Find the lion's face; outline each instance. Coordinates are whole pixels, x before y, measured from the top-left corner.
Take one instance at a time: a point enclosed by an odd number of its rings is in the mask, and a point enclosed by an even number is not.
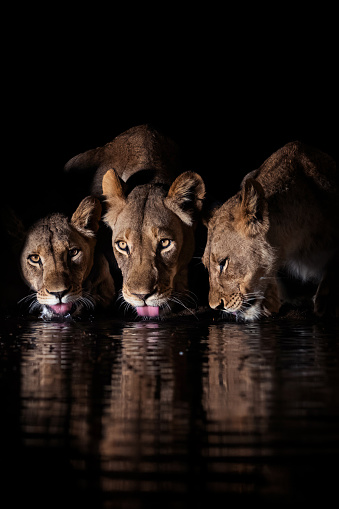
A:
[[[227,201],[224,205],[215,212],[208,225],[208,238],[203,258],[203,262],[209,273],[210,290],[209,295],[209,303],[212,308],[222,310],[244,320],[253,320],[264,314],[270,314],[276,304],[271,298],[271,292],[275,271],[275,258],[273,250],[266,238],[268,227],[267,205],[262,192],[257,184],[245,183],[243,192]]]
[[[120,181],[114,170],[110,170],[103,178],[103,190],[107,200],[108,209],[105,220],[112,229],[112,242],[114,253],[123,276],[122,294],[125,301],[136,309],[139,316],[159,316],[159,308],[163,308],[176,299],[173,293],[187,291],[187,266],[193,254],[194,246],[193,219],[194,209],[200,209],[205,187],[200,177],[190,172],[181,175],[172,185],[168,193],[162,186],[155,184],[138,186],[125,197]]]
[[[101,213],[101,205],[95,198],[89,197],[83,200],[70,220],[61,214],[52,214],[34,224],[28,232],[24,246],[21,253],[21,268],[24,279],[34,291],[30,308],[40,308],[42,317],[63,316],[77,312],[84,306],[92,306],[91,296],[83,293],[83,284],[92,269],[96,241],[95,236]]]

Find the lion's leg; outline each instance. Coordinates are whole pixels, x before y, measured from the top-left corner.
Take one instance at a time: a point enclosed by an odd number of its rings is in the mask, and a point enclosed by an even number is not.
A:
[[[317,291],[314,297],[314,312],[317,316],[321,317],[327,314],[331,314],[339,318],[339,292],[338,288],[339,284],[339,250],[337,250],[325,267],[323,276],[318,286]]]
[[[282,304],[282,299],[278,281],[277,278],[272,277],[272,278],[266,289],[264,296],[265,298],[263,302],[263,306],[265,314],[269,315],[273,313],[278,313]]]

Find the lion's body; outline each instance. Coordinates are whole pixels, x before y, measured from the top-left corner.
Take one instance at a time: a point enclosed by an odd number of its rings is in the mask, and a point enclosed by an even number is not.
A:
[[[51,318],[56,316],[79,315],[84,308],[107,307],[112,301],[115,291],[107,260],[96,248],[95,232],[98,228],[101,210],[100,203],[93,198],[85,198],[81,203],[70,220],[62,214],[52,214],[40,220],[32,226],[26,235],[26,239],[21,254],[21,269],[23,277],[34,292],[30,298],[30,310],[39,309],[42,318]]]
[[[322,315],[328,306],[336,307],[328,280],[338,280],[338,274],[333,267],[338,256],[339,242],[338,219],[339,215],[339,186],[335,163],[328,155],[294,141],[286,145],[267,159],[259,169],[252,172],[244,178],[241,191],[216,211],[208,226],[208,239],[203,261],[209,270],[210,282],[210,304],[212,308],[220,307],[246,320],[254,319],[263,314],[269,314],[280,309],[281,298],[276,277],[278,269],[285,268],[298,278],[319,284],[315,302],[315,312]],[[220,270],[220,266],[227,258],[227,269]]]
[[[201,210],[204,193],[204,185],[200,176],[192,172],[186,172],[178,176],[180,169],[178,150],[173,142],[145,124],[135,127],[123,133],[105,146],[80,154],[67,163],[66,169],[96,169],[93,185],[93,193],[97,196],[104,194],[106,206],[105,222],[112,228],[112,243],[114,255],[123,276],[122,293],[124,300],[134,308],[143,316],[157,316],[160,308],[170,308],[170,302],[177,301],[178,293],[188,290],[187,267],[194,250],[194,234],[195,212]]]
[[[136,173],[146,170],[152,170],[152,181],[170,184],[180,172],[180,162],[179,149],[173,141],[147,125],[135,126],[119,135],[104,146],[89,150],[74,157],[65,164],[65,171],[91,171],[95,174],[92,185],[92,195],[101,198],[103,193],[102,188],[103,175],[109,170],[113,168],[122,181],[126,182]]]

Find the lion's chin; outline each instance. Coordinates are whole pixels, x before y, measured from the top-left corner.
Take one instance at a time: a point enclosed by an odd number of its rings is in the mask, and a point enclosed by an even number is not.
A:
[[[251,322],[256,321],[262,317],[265,316],[269,316],[267,315],[271,314],[266,312],[265,308],[262,307],[261,302],[258,302],[246,308],[243,308],[236,312],[232,314],[236,317],[236,321],[243,322]]]

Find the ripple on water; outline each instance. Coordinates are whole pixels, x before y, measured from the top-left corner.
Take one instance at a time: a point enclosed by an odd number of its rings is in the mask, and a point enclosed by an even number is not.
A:
[[[237,501],[244,496],[252,499],[289,501],[294,497],[312,497],[331,492],[333,474],[329,466],[339,456],[339,352],[336,327],[323,327],[310,323],[269,320],[253,324],[225,323],[193,319],[164,322],[124,322],[107,320],[71,323],[32,321],[6,322],[0,337],[0,386],[4,407],[5,451],[16,450],[16,476],[22,476],[30,492],[43,485],[55,491],[57,478],[60,497],[66,485],[78,500],[94,499],[110,507],[113,503],[134,507],[165,501],[169,507],[185,506],[186,500],[195,500],[197,504],[216,501],[220,494]]]

